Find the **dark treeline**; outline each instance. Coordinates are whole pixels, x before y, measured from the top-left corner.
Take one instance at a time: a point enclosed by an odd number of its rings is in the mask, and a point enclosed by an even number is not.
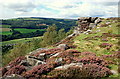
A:
[[[45,31],[41,31],[37,30],[35,32],[27,33],[22,33],[18,31],[14,30],[11,32],[13,32],[12,35],[1,35],[2,37],[2,41],[6,41],[16,39],[25,38],[29,38],[33,37],[42,36],[43,35]]]

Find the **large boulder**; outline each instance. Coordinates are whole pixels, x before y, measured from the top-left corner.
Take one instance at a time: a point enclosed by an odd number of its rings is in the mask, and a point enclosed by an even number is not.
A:
[[[41,53],[40,55],[39,53],[38,59],[43,61],[44,59],[45,61],[46,55],[45,53]]]
[[[101,22],[101,19],[99,18],[95,20],[94,23],[97,24]]]
[[[60,63],[63,61],[63,58],[59,57],[61,58],[57,58],[55,61],[55,62]]]
[[[69,47],[65,44],[61,44],[56,47],[59,48],[63,50],[69,49],[67,48]]]
[[[82,67],[83,64],[81,63],[71,63],[69,64],[68,64],[61,66],[56,67],[55,69],[58,69],[65,70],[69,68],[74,66],[78,67]]]
[[[48,48],[39,48],[29,53],[31,56],[31,54],[35,54],[42,50],[46,50]]]

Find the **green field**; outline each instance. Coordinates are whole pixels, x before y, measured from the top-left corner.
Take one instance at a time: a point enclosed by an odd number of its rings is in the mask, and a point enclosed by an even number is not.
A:
[[[2,25],[2,27],[0,27],[0,34],[7,35],[9,35],[13,33],[9,31],[12,29],[8,28],[12,26],[9,25]]]
[[[5,32],[0,32],[0,34],[5,35],[11,35],[13,33],[9,31],[3,31]]]
[[[37,31],[35,30],[43,31],[46,29],[30,29],[20,28],[16,28],[18,29],[13,29],[22,33],[29,33]],[[11,35],[13,33],[9,31],[11,30],[4,30],[7,28],[2,28],[2,33],[0,30],[0,34],[5,35]]]
[[[22,33],[26,33],[35,32],[36,30],[43,31],[46,29],[15,29],[16,31],[20,31]]]

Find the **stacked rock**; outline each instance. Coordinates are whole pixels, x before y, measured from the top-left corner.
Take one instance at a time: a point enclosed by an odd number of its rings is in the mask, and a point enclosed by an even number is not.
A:
[[[78,26],[75,28],[74,33],[75,34],[79,34],[84,32],[88,30],[89,29],[90,30],[96,26],[97,24],[101,22],[101,19],[97,17],[82,17],[78,18]]]

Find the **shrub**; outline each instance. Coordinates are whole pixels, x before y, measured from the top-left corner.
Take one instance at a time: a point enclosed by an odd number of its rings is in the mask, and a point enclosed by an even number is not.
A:
[[[120,64],[118,67],[118,71],[120,74]]]
[[[21,61],[25,59],[25,58],[26,57],[23,56],[19,57],[9,63],[8,65],[11,67],[18,65]]]
[[[26,70],[24,66],[16,65],[18,66],[15,66],[8,70],[4,75],[5,76],[13,74],[17,74],[20,75],[24,72],[26,72]]]
[[[81,55],[84,56],[90,56],[88,55],[92,56],[96,56],[96,54],[91,52],[82,52]]]
[[[60,57],[65,58],[69,56],[73,57],[73,54],[68,52],[65,52],[65,51],[61,53],[56,57]]]
[[[5,68],[1,68],[0,71],[0,76],[2,76],[8,71],[7,68],[3,67]]]
[[[113,33],[113,31],[114,30],[110,29],[109,28],[108,33],[112,34],[110,33]]]
[[[12,47],[14,48],[9,51],[4,55],[3,56],[3,64],[5,65],[9,63],[9,62],[14,60],[18,57],[23,56],[30,51],[30,46],[32,45],[28,45],[27,43],[20,43],[15,45]]]
[[[78,46],[69,44],[68,47],[71,48],[76,48]]]
[[[54,48],[54,49],[42,50],[33,56],[38,57],[40,55],[38,54],[45,53],[46,55],[55,54],[59,52],[63,50],[59,48]]]
[[[107,47],[112,47],[112,44],[107,43],[103,43],[99,46],[104,48]]]
[[[111,73],[110,69],[106,68],[107,67],[100,66],[96,64],[87,64],[83,66],[83,70],[84,70],[90,75],[88,76],[95,77],[105,77],[113,74]]]
[[[78,51],[73,49],[69,49],[64,52],[73,53],[81,53]]]
[[[94,56],[85,56],[87,57],[78,58],[74,58],[74,60],[78,62],[82,62],[84,65],[87,64],[96,64],[102,66],[108,66],[107,62],[106,62],[102,59],[98,57]]]
[[[64,70],[54,70],[49,73],[48,76],[51,76],[56,79],[94,79],[108,76],[112,74],[110,71],[111,70],[105,67],[100,66],[95,64],[88,64],[90,65],[86,64],[88,65],[83,65],[83,67],[82,68],[73,66],[73,67],[68,68],[70,69]]]
[[[32,70],[27,71],[25,74],[23,74],[24,77],[28,79],[32,79],[36,78],[36,79],[40,78],[42,74],[46,74],[52,70],[53,68],[57,66],[57,63],[53,63],[51,64],[43,64],[33,67]]]
[[[78,54],[80,54],[80,52],[76,50],[72,49],[67,49],[69,50],[64,51],[57,56],[58,57],[64,57],[62,58],[69,57],[73,57],[73,55]]]
[[[63,58],[65,64],[69,64],[72,63],[73,59],[73,57],[72,57],[66,56],[68,57]]]
[[[82,68],[76,67],[70,67],[69,69],[65,70],[54,70],[49,73],[48,76],[51,76],[56,79],[82,79],[80,78],[84,79],[88,79],[84,77],[87,77],[86,73],[87,74],[86,72],[83,73],[81,69]]]

